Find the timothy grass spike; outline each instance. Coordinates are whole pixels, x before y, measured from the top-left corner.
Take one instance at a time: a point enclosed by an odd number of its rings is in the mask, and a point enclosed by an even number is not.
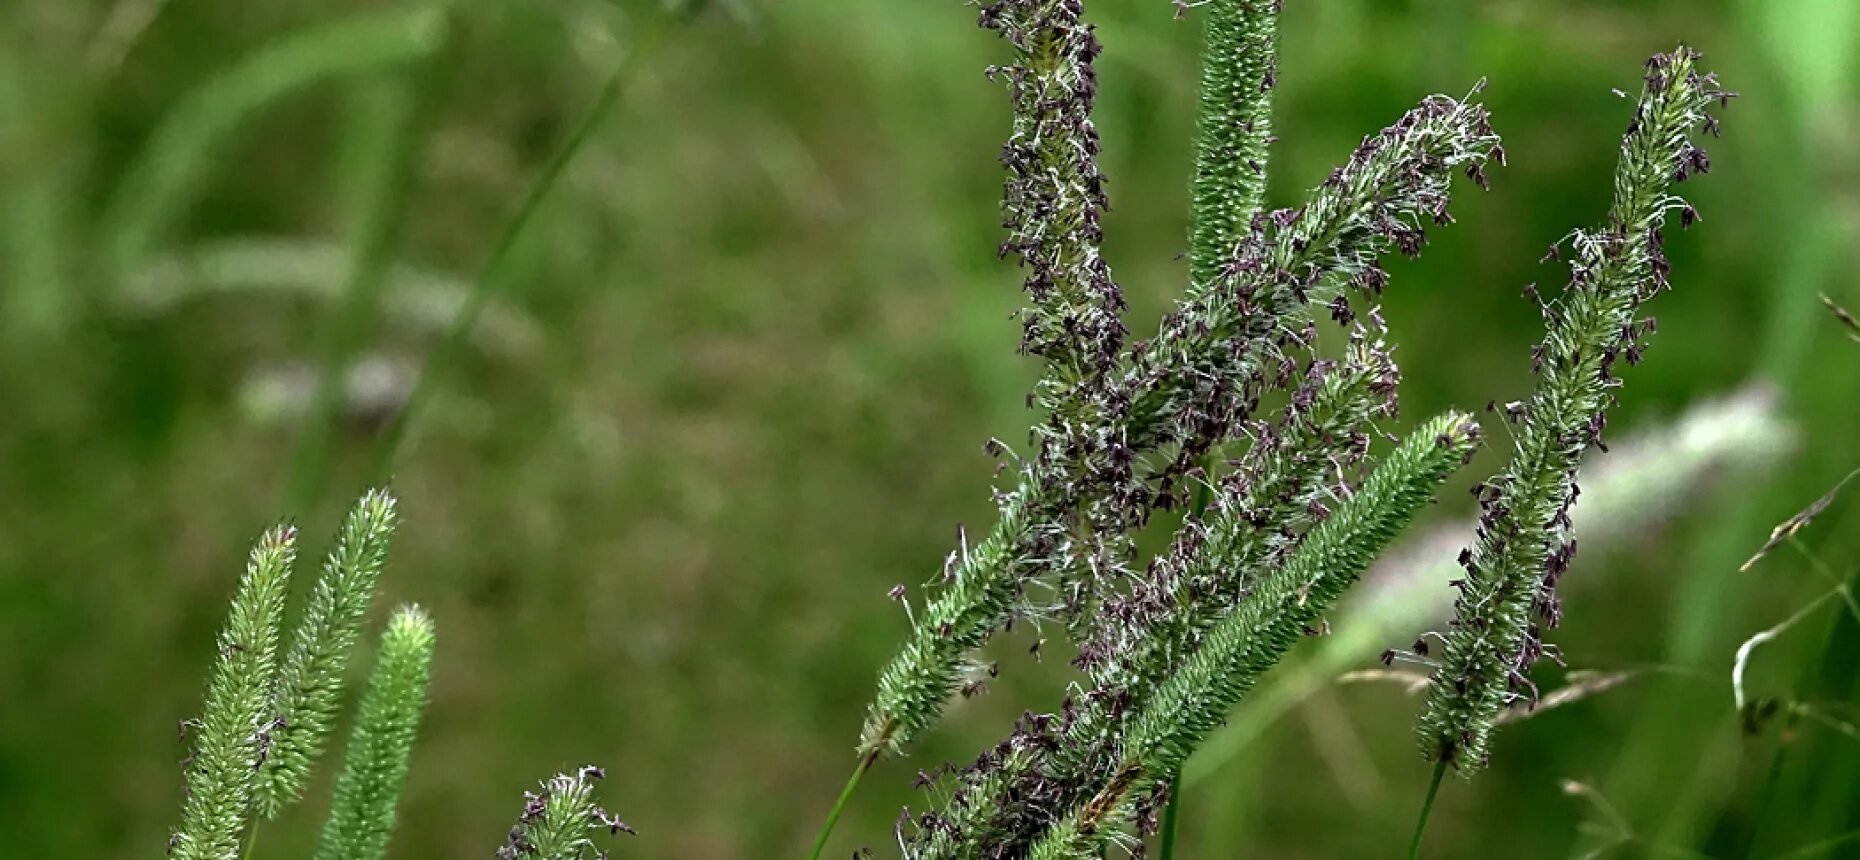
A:
[[[1642,303],[1668,285],[1662,231],[1667,214],[1677,212],[1683,226],[1691,226],[1697,214],[1669,188],[1710,166],[1704,151],[1693,144],[1695,131],[1718,129],[1706,108],[1731,96],[1718,89],[1714,76],[1696,70],[1697,53],[1684,46],[1647,61],[1645,86],[1621,145],[1608,221],[1598,232],[1575,232],[1571,283],[1558,300],[1543,307],[1549,331],[1534,357],[1540,381],[1528,402],[1504,408],[1514,423],[1514,457],[1504,472],[1481,489],[1482,516],[1477,542],[1460,557],[1467,570],[1440,666],[1435,670],[1418,731],[1420,746],[1429,759],[1446,759],[1464,776],[1487,762],[1490,737],[1502,708],[1536,698],[1527,672],[1545,652],[1539,625],[1555,627],[1562,612],[1554,589],[1574,554],[1569,514],[1577,495],[1574,472],[1590,445],[1600,445],[1606,410],[1620,382],[1612,373],[1617,360],[1638,363],[1654,322],[1635,318]]]
[[[1024,551],[1029,501],[1018,492],[1002,498],[999,518],[991,534],[962,557],[955,558],[941,592],[918,615],[906,643],[880,673],[874,702],[870,706],[859,746],[860,756],[897,752],[933,724],[959,683],[963,658],[1007,619],[1020,590],[1020,578],[1012,573]]]
[[[570,774],[559,774],[543,782],[539,792],[525,792],[525,807],[497,853],[498,860],[579,860],[608,856],[597,848],[592,836],[604,829],[612,836],[622,832],[633,834],[633,829],[597,805],[592,796],[595,782],[605,777],[605,770],[589,764]]]
[[[1205,29],[1196,146],[1195,174],[1192,180],[1190,270],[1191,290],[1199,290],[1217,279],[1247,232],[1264,199],[1271,132],[1271,97],[1276,84],[1276,49],[1277,19],[1284,0],[1216,0],[1205,5]]]
[[[295,557],[295,528],[281,526],[265,534],[254,548],[233,600],[226,626],[218,638],[218,660],[210,678],[204,713],[198,721],[189,724],[196,741],[184,766],[187,793],[181,826],[170,843],[171,855],[182,860],[236,860],[240,847],[239,841],[249,825],[255,774],[271,753],[274,728],[270,709],[276,666],[276,654],[289,578]]]
[[[1186,522],[1169,552],[1158,558],[1132,592],[1106,599],[1074,661],[1094,680],[1095,689],[1070,696],[1056,735],[1045,721],[1023,720],[1014,735],[962,772],[940,809],[925,817],[909,851],[915,860],[953,860],[1029,843],[1062,811],[1091,790],[1088,776],[1114,752],[1126,714],[1172,672],[1257,578],[1280,566],[1328,501],[1349,491],[1335,485],[1366,453],[1370,420],[1393,413],[1397,371],[1382,342],[1359,327],[1344,361],[1314,360],[1277,426],[1259,425],[1254,446],[1217,488],[1203,483],[1201,491],[1217,502]]]
[[[255,803],[258,812],[270,819],[301,794],[309,773],[321,753],[336,716],[344,683],[344,673],[364,616],[371,602],[397,518],[395,498],[382,489],[367,492],[349,513],[294,634],[292,645],[280,671],[274,706],[280,726],[274,733],[272,753],[260,768]]]
[[[352,732],[330,810],[314,855],[315,860],[379,860],[384,854],[394,825],[396,806],[407,774],[413,743],[426,701],[435,641],[433,623],[425,612],[414,606],[404,606],[394,614],[383,633],[376,664]]]

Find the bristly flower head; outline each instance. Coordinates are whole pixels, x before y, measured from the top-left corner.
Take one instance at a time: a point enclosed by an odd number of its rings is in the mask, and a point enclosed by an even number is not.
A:
[[[1271,97],[1277,78],[1276,34],[1282,0],[1214,0],[1206,4],[1202,78],[1199,96],[1195,174],[1192,185],[1190,267],[1190,293],[1198,291],[1218,278],[1261,208],[1266,188],[1268,151],[1271,139]]]
[[[1253,446],[1213,491],[1213,507],[1183,525],[1171,550],[1154,561],[1149,572],[1129,593],[1109,597],[1088,629],[1076,663],[1088,671],[1096,687],[1070,694],[1059,715],[1024,718],[1011,736],[958,774],[946,801],[920,821],[910,853],[916,860],[952,860],[1027,845],[1096,786],[1093,775],[1114,764],[1124,721],[1199,646],[1203,635],[1264,577],[1281,567],[1312,524],[1330,516],[1330,508],[1352,492],[1344,483],[1368,450],[1370,421],[1393,414],[1398,373],[1380,338],[1358,327],[1343,362],[1313,359],[1278,422],[1252,426]]]
[[[187,792],[182,824],[170,843],[170,854],[182,860],[235,860],[248,822],[257,770],[268,759],[276,726],[269,713],[275,673],[277,645],[290,573],[295,557],[295,528],[281,527],[266,533],[254,549],[234,598],[226,627],[218,638],[218,659],[211,677],[203,716],[190,724],[197,740],[184,766]]]
[[[1094,62],[1101,49],[1092,27],[1082,21],[1082,0],[992,0],[981,7],[980,25],[998,32],[1016,49],[1015,63],[990,68],[989,77],[1006,80],[1014,105],[1013,130],[1000,155],[1009,175],[1004,188],[1003,213],[1009,236],[1001,247],[1002,257],[1014,253],[1030,271],[1025,285],[1031,303],[1024,315],[1024,351],[1044,358],[1055,373],[1045,384],[1056,390],[1089,379],[1114,363],[1122,342],[1124,299],[1100,253],[1100,217],[1108,204],[1098,163],[1099,137],[1090,117],[1097,87]]]
[[[1252,441],[1245,454],[1231,464],[1212,496],[1213,508],[1200,518],[1189,518],[1177,533],[1174,550],[1155,559],[1148,574],[1126,593],[1106,600],[1077,659],[1101,686],[1121,690],[1139,699],[1200,643],[1201,635],[1245,594],[1263,574],[1280,566],[1312,525],[1329,517],[1331,507],[1351,493],[1347,480],[1368,452],[1373,422],[1396,414],[1399,373],[1380,330],[1357,326],[1343,360],[1311,359],[1276,422],[1251,421],[1245,431]]]
[[[1119,432],[1130,446],[1145,450],[1178,445],[1187,461],[1199,457],[1211,443],[1239,429],[1237,422],[1252,411],[1262,388],[1286,387],[1295,364],[1290,355],[1308,348],[1304,336],[1312,305],[1329,307],[1340,320],[1353,318],[1343,291],[1352,284],[1371,296],[1379,295],[1389,280],[1377,261],[1388,252],[1419,255],[1428,222],[1447,224],[1453,176],[1462,170],[1483,184],[1485,161],[1504,157],[1484,106],[1439,95],[1430,97],[1382,132],[1365,137],[1346,163],[1310,192],[1303,206],[1259,215],[1219,278],[1169,316],[1157,337],[1141,346],[1116,395],[1128,403]]]
[[[1612,375],[1617,362],[1637,363],[1653,326],[1653,319],[1636,320],[1640,304],[1667,286],[1668,266],[1661,248],[1666,214],[1678,212],[1685,226],[1697,218],[1691,207],[1668,191],[1672,184],[1709,169],[1709,159],[1692,141],[1698,129],[1716,134],[1717,124],[1706,108],[1731,97],[1694,66],[1699,54],[1683,46],[1647,61],[1645,87],[1622,142],[1608,221],[1599,231],[1574,233],[1571,283],[1559,300],[1543,306],[1550,332],[1532,361],[1541,378],[1529,402],[1505,409],[1514,424],[1515,453],[1505,472],[1479,490],[1483,510],[1477,543],[1460,557],[1467,570],[1441,664],[1435,672],[1418,736],[1425,755],[1453,763],[1463,774],[1486,763],[1490,736],[1502,708],[1535,699],[1527,671],[1544,652],[1539,626],[1556,626],[1562,613],[1554,590],[1575,552],[1568,513],[1576,500],[1575,469],[1589,445],[1600,445],[1606,410],[1620,381]]]
[[[595,782],[605,777],[604,769],[590,764],[571,774],[559,774],[543,782],[538,792],[525,792],[524,808],[496,855],[499,860],[577,860],[606,856],[596,846],[592,836],[604,830],[609,836],[621,833],[634,834],[634,829],[597,805],[592,796]]]
[[[397,802],[407,775],[415,735],[425,705],[435,642],[433,624],[428,614],[414,606],[403,606],[393,615],[381,637],[377,660],[345,753],[343,769],[337,781],[332,804],[314,855],[315,860],[378,860],[383,856],[395,822]]]
[[[1435,95],[1360,146],[1299,208],[1251,217],[1213,282],[1196,287],[1155,338],[1108,357],[1097,328],[1069,322],[1056,327],[1077,339],[1066,362],[1038,347],[1047,362],[1037,399],[1048,415],[1034,428],[1035,453],[1019,463],[1017,487],[1000,495],[1000,517],[983,541],[952,556],[936,595],[915,620],[908,643],[884,670],[860,742],[862,756],[897,750],[932,724],[959,683],[968,653],[1016,617],[1060,616],[1075,635],[1089,627],[1102,598],[1132,580],[1133,536],[1155,509],[1173,508],[1192,482],[1196,464],[1215,444],[1244,437],[1263,393],[1297,387],[1298,358],[1311,347],[1313,307],[1326,307],[1341,321],[1353,318],[1344,291],[1352,284],[1373,296],[1388,282],[1377,260],[1386,253],[1419,254],[1426,222],[1445,223],[1454,174],[1464,172],[1483,183],[1484,163],[1502,155],[1483,106]],[[1037,282],[1050,262],[1097,261],[1096,216],[1074,221],[1057,202],[1098,198],[1071,195],[1068,177],[1097,174],[1067,159],[1096,157],[1095,133],[1089,133],[1089,58],[1097,53],[1076,1],[1005,0],[984,7],[983,25],[1001,30],[1020,51],[1021,64],[1004,71],[1016,87],[1016,142],[1009,142],[1008,212],[1032,212],[1053,223],[1008,219],[1012,236],[1039,238],[1029,249],[1071,248],[1060,253],[1026,257]],[[1211,85],[1246,80],[1259,97],[1245,115],[1265,117],[1271,57],[1237,57],[1236,52],[1271,50],[1270,24],[1254,18],[1277,10],[1274,4],[1247,4],[1246,45],[1224,49],[1229,68],[1209,72]],[[1258,195],[1233,176],[1209,176],[1197,186],[1233,204],[1197,212],[1197,223],[1218,223]],[[1265,147],[1265,126],[1238,118],[1225,135],[1204,124],[1204,147]],[[1046,174],[1024,173],[1027,144],[1037,153],[1062,141]],[[1032,319],[1056,319],[1043,309],[1054,295],[1043,283],[1033,294]],[[1062,107],[1072,117],[1041,138],[1026,137],[1022,130],[1046,125]],[[1068,299],[1063,312],[1074,315],[1117,303]],[[1035,583],[1051,591],[1058,606],[1035,605],[1027,593]],[[1046,100],[1025,100],[1035,81],[1047,81]]]
[[[371,604],[397,518],[395,498],[381,489],[367,492],[350,511],[297,628],[290,650],[280,670],[274,706],[278,727],[274,734],[273,752],[259,772],[255,805],[262,816],[272,817],[300,795],[334,722],[344,684],[344,673],[366,611]]]

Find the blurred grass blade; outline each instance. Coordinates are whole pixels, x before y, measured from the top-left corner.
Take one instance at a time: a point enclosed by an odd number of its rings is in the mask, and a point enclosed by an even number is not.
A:
[[[255,112],[295,92],[336,77],[367,72],[428,57],[442,45],[444,16],[436,6],[424,7],[364,14],[293,34],[262,48],[205,83],[173,107],[135,158],[106,205],[102,225],[110,284],[120,283],[159,244],[201,186],[201,178],[214,166],[224,140]]]
[[[355,87],[343,174],[351,202],[349,243],[353,251],[342,306],[324,334],[323,357],[312,409],[301,432],[286,495],[289,511],[314,511],[327,481],[334,440],[345,405],[345,389],[351,365],[374,331],[420,173],[420,166],[448,77],[450,53],[442,50],[418,65],[416,72],[368,80]],[[440,43],[450,41],[450,16],[440,18]]]
[[[1740,572],[1747,571],[1768,553],[1797,534],[1830,506],[1848,483],[1860,474],[1860,469],[1849,473],[1824,494],[1799,512],[1791,516],[1773,528],[1769,538],[1761,548],[1739,567]]]
[[[500,285],[501,270],[545,200],[551,195],[567,168],[622,101],[629,88],[674,29],[696,16],[707,4],[690,1],[650,22],[534,181],[494,245],[443,341],[432,350],[406,402],[383,434],[370,477],[384,481],[412,420],[439,385],[452,361]]]
[[[1860,342],[1860,321],[1855,318],[1853,314],[1823,292],[1820,297],[1824,305],[1840,324],[1848,330],[1849,337],[1857,342]]]
[[[65,267],[71,258],[71,208],[78,195],[73,188],[77,181],[76,160],[65,140],[55,105],[65,93],[56,85],[48,91],[38,73],[34,55],[18,43],[16,35],[0,21],[0,261],[0,273],[9,281],[0,295],[0,322],[9,334],[56,332],[64,327],[71,301]]]
[[[319,306],[340,303],[350,278],[351,250],[337,242],[281,237],[250,236],[215,241],[151,258],[128,282],[117,311],[137,315],[179,313],[192,303],[246,293],[277,302],[305,301]],[[379,307],[385,321],[409,334],[432,337],[443,335],[465,304],[471,284],[449,273],[400,263],[390,269]],[[507,308],[488,308],[472,333],[474,347],[510,360],[534,356],[542,343],[542,333],[532,318]]]

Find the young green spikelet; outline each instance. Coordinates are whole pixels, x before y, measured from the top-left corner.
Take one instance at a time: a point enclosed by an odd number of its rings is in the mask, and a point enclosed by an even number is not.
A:
[[[1266,188],[1268,150],[1271,137],[1271,96],[1276,84],[1276,33],[1282,0],[1215,0],[1204,5],[1204,42],[1191,207],[1190,290],[1198,290],[1216,280],[1246,234],[1255,214],[1260,211]]]
[[[1002,498],[999,519],[991,535],[965,554],[952,556],[942,589],[920,614],[904,646],[879,675],[876,694],[861,735],[860,754],[869,758],[901,749],[936,721],[946,700],[959,684],[965,657],[1008,617],[1019,593],[1020,578],[1012,574],[1026,529],[1028,503],[1020,492]]]
[[[1201,644],[1128,721],[1119,762],[1095,793],[1036,843],[1028,855],[1035,860],[1078,860],[1100,856],[1107,843],[1126,838],[1129,826],[1153,831],[1155,813],[1166,799],[1168,782],[1203,739],[1337,600],[1458,467],[1469,459],[1480,439],[1479,427],[1467,414],[1449,413],[1422,424],[1373,471],[1360,489],[1308,535],[1284,566],[1263,578],[1234,611],[1212,628]]]
[[[397,802],[406,778],[414,739],[426,701],[435,641],[433,622],[425,612],[414,606],[404,606],[394,613],[381,637],[379,653],[345,753],[343,769],[336,784],[333,803],[316,848],[314,860],[377,860],[383,856],[395,821]]]
[[[274,706],[279,727],[274,731],[272,752],[259,771],[255,804],[261,816],[274,817],[301,794],[310,772],[323,749],[340,705],[346,666],[374,592],[396,522],[396,499],[381,489],[367,492],[348,514],[294,634],[292,645],[282,666]]]
[[[1575,232],[1571,282],[1559,300],[1543,305],[1549,331],[1532,360],[1540,381],[1528,402],[1503,407],[1514,426],[1515,453],[1504,473],[1478,489],[1483,510],[1476,543],[1459,557],[1466,570],[1443,657],[1433,676],[1418,732],[1422,752],[1467,774],[1486,763],[1490,737],[1502,708],[1536,697],[1527,672],[1545,650],[1538,625],[1556,626],[1562,613],[1554,590],[1575,552],[1569,515],[1578,493],[1573,477],[1580,458],[1591,445],[1600,445],[1606,410],[1620,381],[1612,373],[1617,360],[1638,363],[1654,321],[1635,319],[1641,304],[1668,285],[1662,231],[1667,214],[1677,211],[1683,226],[1692,226],[1697,212],[1669,191],[1670,186],[1709,169],[1708,157],[1692,142],[1696,130],[1718,131],[1708,105],[1729,101],[1712,76],[1696,70],[1697,53],[1682,46],[1672,54],[1656,55],[1647,62],[1645,87],[1622,141],[1607,224],[1597,232]]]
[[[543,782],[538,792],[525,792],[525,808],[496,854],[498,860],[579,860],[605,856],[591,837],[604,829],[610,836],[621,833],[634,834],[633,828],[597,805],[592,796],[595,782],[605,777],[604,769],[589,764],[572,774],[559,774]]]
[[[272,751],[275,728],[270,709],[278,641],[288,583],[295,556],[295,528],[279,527],[265,534],[254,548],[232,603],[227,625],[218,638],[218,660],[212,673],[202,718],[185,724],[196,740],[184,767],[187,793],[181,826],[170,841],[170,854],[182,860],[232,860],[238,856],[240,839],[249,825],[256,772]]]

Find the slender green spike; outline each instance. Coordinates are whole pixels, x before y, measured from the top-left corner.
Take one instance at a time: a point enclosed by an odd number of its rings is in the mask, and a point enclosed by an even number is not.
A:
[[[407,606],[396,611],[381,638],[380,651],[345,754],[344,766],[336,785],[333,803],[314,856],[315,860],[376,860],[383,856],[395,822],[396,805],[407,774],[412,747],[426,700],[435,639],[432,620],[419,607]]]
[[[295,529],[281,526],[265,534],[254,549],[233,601],[226,627],[218,638],[218,659],[210,680],[204,713],[198,721],[188,724],[196,739],[185,767],[187,794],[181,826],[170,843],[171,855],[182,860],[236,860],[241,840],[249,825],[255,774],[274,745],[275,726],[270,711],[279,635],[290,572],[295,558]]]
[[[274,708],[280,725],[273,733],[273,750],[259,771],[255,804],[259,814],[271,819],[300,795],[309,774],[323,748],[339,707],[348,659],[373,596],[396,520],[396,501],[385,491],[375,490],[365,494],[348,515],[298,626],[280,673]]]
[[[1648,60],[1645,88],[1620,147],[1613,203],[1599,231],[1574,234],[1573,280],[1563,294],[1543,309],[1549,329],[1534,361],[1540,378],[1531,399],[1510,409],[1515,424],[1513,461],[1481,493],[1484,512],[1479,539],[1462,558],[1468,572],[1456,604],[1456,618],[1416,731],[1424,756],[1448,760],[1465,776],[1486,764],[1490,738],[1502,709],[1529,698],[1529,667],[1544,651],[1538,626],[1555,626],[1562,612],[1554,589],[1575,551],[1569,514],[1576,500],[1575,472],[1584,453],[1598,442],[1619,381],[1611,373],[1618,360],[1636,363],[1652,329],[1651,320],[1636,320],[1641,304],[1668,285],[1661,233],[1668,213],[1678,212],[1683,226],[1690,226],[1697,214],[1670,191],[1672,184],[1708,169],[1709,160],[1692,142],[1696,131],[1717,129],[1706,108],[1727,98],[1711,76],[1696,70],[1697,54],[1684,47]]]
[[[1276,23],[1283,0],[1214,0],[1204,6],[1205,28],[1194,176],[1192,181],[1190,270],[1191,291],[1198,291],[1218,278],[1262,206],[1267,183],[1272,93],[1276,85]]]
[[[953,564],[944,588],[921,613],[904,646],[879,675],[876,697],[869,709],[858,752],[862,757],[898,751],[936,721],[946,700],[956,690],[964,658],[1007,619],[1021,583],[1014,573],[1028,529],[1028,500],[1018,493],[1002,500],[1000,516],[992,533]]]

